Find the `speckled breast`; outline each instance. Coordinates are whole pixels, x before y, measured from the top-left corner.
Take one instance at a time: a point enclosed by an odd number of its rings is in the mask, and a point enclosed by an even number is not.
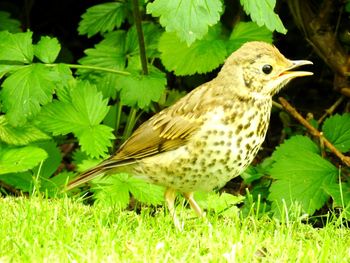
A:
[[[147,158],[143,160],[136,173],[145,177],[152,182],[158,184],[173,188],[182,192],[191,192],[199,190],[209,191],[215,188],[220,188],[228,181],[242,173],[255,157],[265,137],[270,116],[271,105],[271,101],[258,101],[249,103],[240,103],[239,106],[233,103],[229,107],[221,106],[206,114],[204,124],[185,146],[179,147],[178,149]]]

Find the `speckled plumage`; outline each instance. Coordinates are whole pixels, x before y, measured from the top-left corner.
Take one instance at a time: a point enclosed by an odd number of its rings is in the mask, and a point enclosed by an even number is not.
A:
[[[114,155],[96,167],[82,174],[68,185],[69,189],[88,181],[103,173],[127,172],[156,184],[162,185],[167,188],[165,196],[176,225],[180,226],[175,216],[174,206],[175,192],[179,191],[188,199],[190,204],[199,216],[203,213],[192,197],[193,191],[202,190],[209,191],[213,189],[222,187],[226,182],[242,173],[247,166],[252,162],[264,140],[268,125],[272,103],[272,96],[280,90],[287,82],[296,77],[309,75],[313,73],[300,71],[287,71],[301,65],[312,64],[308,61],[292,61],[285,58],[274,46],[261,42],[249,42],[244,45],[227,59],[220,72],[216,78],[196,88],[170,107],[163,110],[141,125]],[[271,72],[267,73],[269,70],[267,65],[273,66]]]

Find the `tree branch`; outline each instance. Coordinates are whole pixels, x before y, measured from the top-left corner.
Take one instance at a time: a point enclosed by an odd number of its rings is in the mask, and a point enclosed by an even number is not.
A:
[[[343,163],[349,167],[350,167],[350,157],[344,155],[330,142],[324,137],[322,132],[319,131],[315,128],[304,118],[298,113],[296,109],[289,104],[283,97],[279,97],[279,100],[281,104],[287,112],[288,112],[296,119],[305,127],[309,130],[310,134],[311,134],[316,137],[323,141],[324,145],[340,159]]]

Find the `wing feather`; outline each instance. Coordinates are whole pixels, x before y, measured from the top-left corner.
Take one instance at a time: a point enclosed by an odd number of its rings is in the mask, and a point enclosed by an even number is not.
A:
[[[120,147],[118,152],[110,158],[114,160],[137,159],[147,157],[158,153],[175,149],[184,145],[199,128],[203,122],[203,109],[200,98],[207,92],[206,86],[203,85],[195,90],[197,92],[191,92],[181,99],[171,107],[163,110],[141,125],[124,144]]]

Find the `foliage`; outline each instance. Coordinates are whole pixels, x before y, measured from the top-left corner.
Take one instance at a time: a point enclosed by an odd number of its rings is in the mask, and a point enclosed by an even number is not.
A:
[[[272,43],[274,31],[285,34],[286,30],[275,10],[276,0],[240,0],[240,7],[246,14],[237,9],[237,15],[230,9],[231,1],[209,0],[174,1],[156,0],[151,2],[138,1],[143,20],[140,24],[133,14],[132,1],[119,1],[104,3],[89,7],[82,15],[77,31],[83,39],[90,38],[91,46],[79,51],[85,55],[76,59],[76,64],[68,63],[62,54],[68,49],[65,43],[52,35],[48,36],[27,29],[7,12],[0,11],[0,182],[4,191],[15,189],[29,193],[40,191],[49,196],[55,196],[72,177],[90,167],[97,164],[128,138],[141,116],[170,105],[185,93],[183,86],[187,85],[193,88],[221,65],[229,55],[247,41],[259,40]],[[273,152],[272,156],[249,168],[242,176],[246,184],[251,187],[252,203],[262,197],[268,210],[281,217],[285,210],[297,203],[303,213],[313,214],[323,207],[332,198],[334,207],[347,207],[350,201],[348,171],[339,169],[331,153],[308,137],[289,132],[290,137]],[[156,205],[162,202],[163,188],[146,183],[126,174],[119,174],[106,178],[99,178],[92,182],[94,196],[99,204],[113,204],[124,209],[130,202],[130,195],[143,203]],[[337,115],[327,118],[322,126],[323,135],[343,153],[350,151],[350,114]],[[234,210],[226,208],[240,202],[242,198],[236,198],[226,194],[198,195],[201,206],[217,214],[233,214]],[[140,44],[137,26],[142,26],[144,42]],[[181,84],[181,89],[167,88],[167,81],[171,86]],[[142,65],[141,58],[145,58],[146,63]]]

